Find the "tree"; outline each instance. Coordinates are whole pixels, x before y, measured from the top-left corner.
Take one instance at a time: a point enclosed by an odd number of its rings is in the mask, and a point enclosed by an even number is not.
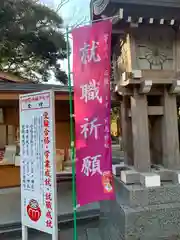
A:
[[[0,3],[0,70],[10,72],[22,77],[36,81],[45,82],[49,80],[51,74],[53,73],[57,80],[64,84],[67,84],[67,76],[65,72],[61,71],[59,61],[64,59],[67,57],[66,48],[66,43],[62,29],[63,20],[56,11],[53,10],[44,5],[40,4],[35,0],[1,0]]]

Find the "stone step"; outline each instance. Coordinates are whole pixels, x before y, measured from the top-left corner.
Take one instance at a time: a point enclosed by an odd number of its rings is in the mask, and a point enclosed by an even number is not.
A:
[[[88,228],[87,231],[87,239],[90,240],[101,240],[100,233],[99,234],[99,229],[97,228]]]

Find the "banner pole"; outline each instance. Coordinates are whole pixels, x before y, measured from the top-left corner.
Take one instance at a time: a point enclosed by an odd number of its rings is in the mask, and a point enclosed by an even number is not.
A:
[[[121,16],[119,15],[113,15],[115,16],[105,17],[103,19],[101,18],[95,20],[91,20],[84,22],[83,21],[83,25],[89,24],[90,25],[94,23],[102,22],[103,21],[112,20],[116,18],[119,19],[121,19]],[[70,28],[69,32],[71,32],[73,29],[81,27],[81,25],[77,27],[74,27]]]
[[[73,209],[73,216],[74,226],[73,230],[74,240],[77,240],[77,224],[76,207],[77,207],[76,200],[76,183],[75,164],[75,153],[74,134],[74,128],[73,109],[73,97],[71,80],[71,76],[70,61],[70,57],[69,38],[69,30],[67,26],[66,31],[67,50],[68,69],[68,78],[69,96],[70,115],[70,134],[71,150],[71,154],[72,172],[72,191]]]

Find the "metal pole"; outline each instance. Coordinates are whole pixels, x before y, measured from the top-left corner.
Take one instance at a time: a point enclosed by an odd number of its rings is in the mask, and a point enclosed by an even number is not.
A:
[[[90,20],[83,23],[84,25],[87,24],[91,25],[92,24],[98,22],[109,20],[114,20],[112,19],[117,18],[121,19],[120,16],[121,15],[117,15],[109,17],[102,18],[104,19],[100,18],[95,20]],[[68,28],[69,32],[70,34],[74,28],[78,28],[76,27],[70,27]],[[66,29],[67,31],[67,28]]]
[[[67,53],[68,67],[68,78],[69,96],[70,115],[70,135],[71,149],[71,153],[72,171],[72,191],[73,209],[74,228],[73,230],[74,234],[74,240],[77,240],[77,222],[76,209],[77,205],[76,200],[76,182],[75,163],[75,154],[74,135],[74,131],[73,106],[73,98],[71,78],[70,59],[69,37],[68,26],[66,29]]]
[[[23,224],[22,225],[22,240],[28,240],[28,227]]]

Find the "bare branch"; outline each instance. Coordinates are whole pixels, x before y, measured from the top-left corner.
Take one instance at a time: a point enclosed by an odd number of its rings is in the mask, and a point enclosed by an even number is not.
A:
[[[67,25],[71,28],[75,28],[79,27],[83,25],[88,22],[88,17],[86,16],[82,16],[81,18],[77,18],[81,15],[80,9],[76,9],[75,5],[73,8],[72,6],[73,10],[71,13],[71,15],[70,19],[66,20],[68,22]],[[69,3],[73,3],[73,0],[60,0],[60,2],[57,7],[56,10],[56,12],[60,12],[64,6],[65,5]]]
[[[74,24],[70,25],[72,29],[73,28],[77,28],[81,26],[86,24],[88,22],[88,18],[89,17],[86,16],[82,17],[82,19],[77,20]]]
[[[60,0],[60,2],[57,7],[56,12],[59,12],[62,7],[70,1],[68,0]]]

